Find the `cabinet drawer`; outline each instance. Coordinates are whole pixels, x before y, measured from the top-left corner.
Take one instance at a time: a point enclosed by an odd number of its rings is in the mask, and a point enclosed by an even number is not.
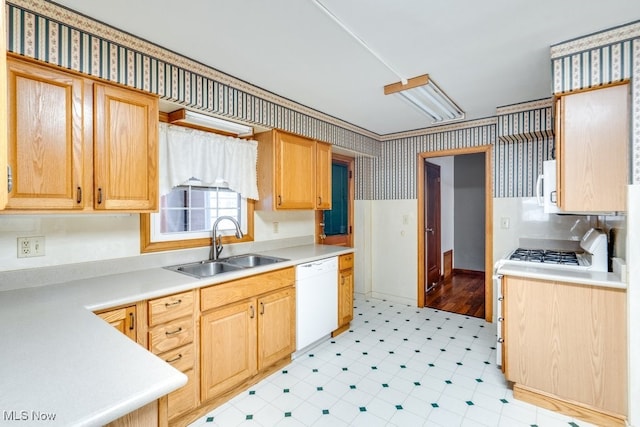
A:
[[[155,327],[149,331],[149,342],[150,350],[155,354],[159,354],[186,344],[192,342],[194,337],[193,322],[192,318],[190,317],[184,319],[172,322],[168,324]]]
[[[354,255],[352,252],[351,254],[347,254],[339,256],[339,270],[344,270],[350,268],[352,268],[354,263]]]
[[[186,385],[172,392],[168,396],[168,416],[170,420],[196,407],[199,403],[199,393],[198,382],[194,370],[193,369],[183,372],[188,376],[188,381]]]
[[[194,344],[191,343],[186,345],[166,352],[159,355],[158,356],[166,362],[170,364],[175,368],[183,372],[194,368],[195,354]]]
[[[236,302],[285,287],[294,285],[295,281],[295,269],[291,267],[245,278],[208,287],[201,290],[201,310],[204,311]]]
[[[148,301],[149,321],[149,326],[153,326],[192,314],[194,302],[194,293],[191,291],[186,292]]]

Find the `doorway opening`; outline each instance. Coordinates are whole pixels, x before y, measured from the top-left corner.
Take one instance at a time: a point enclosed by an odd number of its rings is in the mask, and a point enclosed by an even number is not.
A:
[[[441,309],[484,318],[490,322],[493,314],[492,260],[493,246],[493,235],[491,145],[469,148],[422,153],[418,155],[418,290],[418,307],[435,306]],[[475,188],[472,194],[464,185],[453,203],[453,186],[449,192],[450,181],[445,183],[445,188],[441,189],[441,179],[453,179],[452,169],[454,159],[461,174],[458,180],[471,179],[480,182],[480,193]],[[470,166],[479,162],[482,176],[472,177]],[[455,216],[459,217],[455,233],[453,229]],[[444,167],[447,163],[437,158],[446,158],[452,166]],[[437,162],[442,166],[442,178],[440,178],[440,168],[435,168]],[[454,250],[453,234],[458,251]],[[458,261],[458,268],[454,268],[454,260]],[[442,204],[448,209],[444,214]],[[443,242],[449,236],[450,240]]]
[[[332,210],[316,211],[316,242],[322,244],[353,247],[353,228],[354,206],[354,158],[333,154],[332,159]]]

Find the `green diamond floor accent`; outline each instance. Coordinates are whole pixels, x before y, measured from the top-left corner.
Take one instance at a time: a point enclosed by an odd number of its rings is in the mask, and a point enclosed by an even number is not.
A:
[[[466,401],[466,404],[470,406],[472,406],[475,404],[471,401]]]
[[[214,421],[214,417],[207,417],[206,420],[206,422],[212,422]]]
[[[285,412],[284,415],[286,417],[291,417],[292,415],[292,413],[290,412]]]
[[[249,395],[254,395],[256,394],[255,390],[250,390],[249,393]]]
[[[431,403],[431,405],[433,408],[437,408],[440,406],[436,403]]]
[[[253,415],[252,414],[248,414],[247,416],[246,414],[246,420],[251,420],[253,419]]]
[[[448,380],[445,380],[445,383],[448,384],[452,384],[452,381]]]
[[[327,409],[323,409],[322,412],[323,415],[327,415],[329,414],[329,410]]]
[[[415,382],[414,383],[415,386],[420,386],[421,384],[421,383],[417,381]]]
[[[318,371],[319,370],[315,368],[311,370],[313,371],[311,372],[317,373]]]
[[[474,380],[477,381],[475,382],[481,383],[484,381],[480,378],[478,378]]]
[[[509,401],[503,398],[504,399],[500,399],[501,402],[507,404],[505,403],[509,403]]]
[[[402,405],[395,405],[395,406],[397,410],[401,410],[403,409]]]
[[[317,391],[323,391],[323,387],[322,386],[318,386],[317,389]]]
[[[290,389],[286,388],[284,389],[283,390],[284,393],[289,393],[290,391]]]
[[[350,385],[350,387],[349,385],[350,389],[356,389],[356,385]]]
[[[365,412],[367,411],[366,407],[359,407],[359,411],[361,412]]]
[[[386,383],[384,383],[383,382],[382,387],[387,388],[390,386]]]

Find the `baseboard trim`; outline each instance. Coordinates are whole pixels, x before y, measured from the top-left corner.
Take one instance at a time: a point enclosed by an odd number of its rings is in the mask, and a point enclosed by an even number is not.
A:
[[[471,270],[454,268],[453,271],[453,275],[463,274],[476,276],[483,277],[485,276],[485,272],[483,271]]]
[[[626,426],[626,417],[621,415],[599,410],[578,403],[560,399],[552,395],[517,384],[514,384],[513,389],[514,398],[533,404],[540,407],[567,415],[600,426]]]

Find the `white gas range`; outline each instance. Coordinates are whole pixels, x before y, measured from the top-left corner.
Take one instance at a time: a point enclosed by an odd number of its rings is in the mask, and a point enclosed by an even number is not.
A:
[[[502,296],[500,267],[506,265],[529,265],[537,267],[578,271],[608,271],[608,243],[607,234],[600,229],[592,228],[581,238],[579,245],[580,250],[567,250],[568,244],[560,244],[555,247],[551,244],[549,248],[518,248],[496,263],[493,279],[494,283],[494,293],[497,299],[495,310],[497,317],[497,336],[496,357],[498,366],[502,364],[502,321],[505,320],[501,317],[503,296]]]
[[[607,234],[600,229],[592,228],[582,236],[579,246],[583,251],[576,251],[554,248],[517,248],[507,256],[496,264],[496,267],[507,264],[515,264],[530,263],[535,266],[547,268],[556,268],[576,270],[608,271],[608,247]]]

